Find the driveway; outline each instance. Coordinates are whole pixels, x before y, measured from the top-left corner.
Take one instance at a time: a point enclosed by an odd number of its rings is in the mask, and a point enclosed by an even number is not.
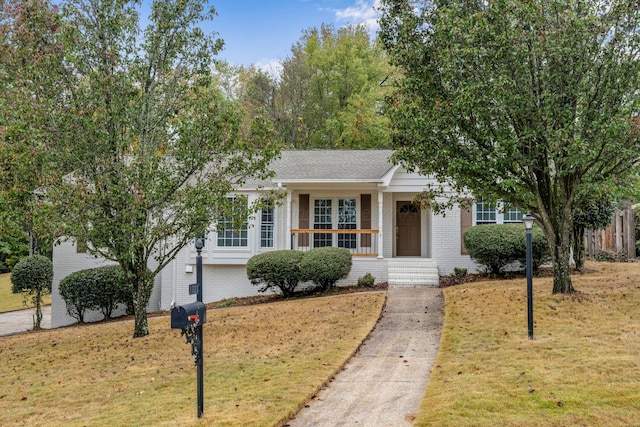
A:
[[[35,315],[35,308],[26,309],[0,313],[0,336],[8,335],[28,331],[33,328],[33,318]],[[42,313],[43,317],[41,323],[41,327],[47,329],[51,327],[51,305],[42,306]]]

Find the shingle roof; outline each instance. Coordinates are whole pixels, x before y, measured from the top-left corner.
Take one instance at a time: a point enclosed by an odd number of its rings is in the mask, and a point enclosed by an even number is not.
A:
[[[345,182],[373,182],[381,180],[394,165],[388,160],[393,150],[287,150],[282,152],[281,158],[273,162],[269,167],[277,174],[271,181],[276,182],[311,182],[315,181],[324,182],[328,181]]]

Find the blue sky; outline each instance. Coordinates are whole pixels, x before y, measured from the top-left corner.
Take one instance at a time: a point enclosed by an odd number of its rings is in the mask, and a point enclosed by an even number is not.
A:
[[[256,65],[262,68],[267,68],[276,61],[280,61],[289,56],[291,47],[301,37],[303,30],[313,27],[318,27],[323,23],[333,23],[337,28],[351,23],[366,24],[372,32],[377,28],[376,19],[378,13],[372,8],[379,5],[379,0],[209,0],[219,15],[209,25],[225,42],[225,48],[218,57],[236,65]]]

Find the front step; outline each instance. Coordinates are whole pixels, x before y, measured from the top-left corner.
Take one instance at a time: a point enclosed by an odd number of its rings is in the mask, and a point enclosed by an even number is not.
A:
[[[389,286],[403,287],[404,286],[438,286],[439,282],[439,276],[437,264],[435,260],[427,258],[396,258],[392,259],[388,259],[388,282]]]

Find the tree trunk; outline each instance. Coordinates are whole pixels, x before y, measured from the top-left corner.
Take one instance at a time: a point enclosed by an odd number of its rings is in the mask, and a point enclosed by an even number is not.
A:
[[[554,271],[553,294],[561,293],[566,294],[575,293],[570,276],[570,253],[572,228],[565,223],[563,227],[559,230],[554,230],[553,240],[553,244],[551,248],[552,260]]]
[[[38,291],[35,296],[34,301],[35,299],[35,306],[36,310],[35,313],[33,326],[33,330],[40,330],[41,328],[42,315],[41,304],[41,293]]]
[[[151,289],[153,284],[153,280],[146,277],[142,277],[137,279],[135,283],[132,287],[134,294],[134,317],[135,321],[134,332],[133,338],[148,336],[149,332],[147,317],[147,307]]]
[[[573,256],[575,264],[577,270],[582,271],[584,267],[585,257],[585,248],[584,237],[585,231],[584,227],[574,227],[572,244],[573,248]]]

